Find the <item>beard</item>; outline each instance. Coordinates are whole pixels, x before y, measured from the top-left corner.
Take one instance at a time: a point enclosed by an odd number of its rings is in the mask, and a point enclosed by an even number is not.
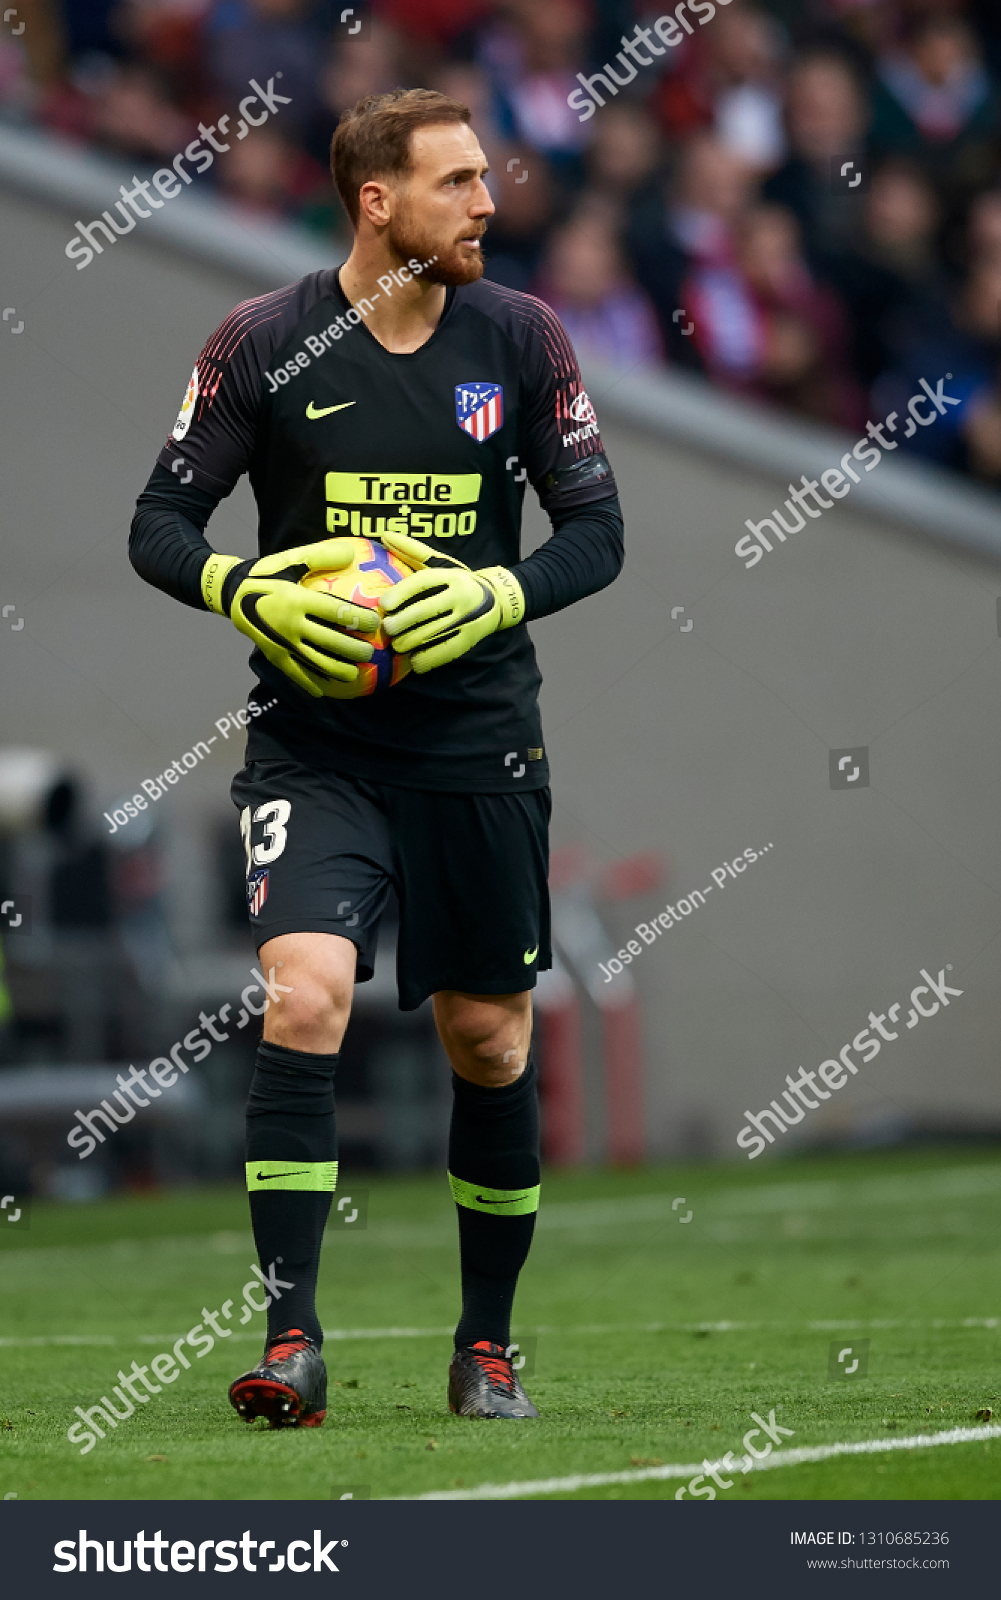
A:
[[[421,263],[421,275],[425,280],[444,286],[461,286],[475,282],[483,275],[485,261],[482,250],[470,253],[457,239],[447,244],[433,236],[409,211],[391,221],[388,232],[388,243],[405,264],[412,258]],[[471,224],[466,230],[466,237],[473,232]]]

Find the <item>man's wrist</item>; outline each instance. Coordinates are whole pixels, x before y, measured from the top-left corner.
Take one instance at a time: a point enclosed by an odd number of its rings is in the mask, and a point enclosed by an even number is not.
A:
[[[501,619],[498,626],[499,631],[515,626],[525,619],[525,600],[521,585],[510,570],[500,566],[480,569],[477,575],[489,584],[497,597],[501,611]]]
[[[223,615],[229,615],[223,604],[223,588],[225,579],[235,566],[240,565],[241,557],[212,553],[203,566],[200,578],[202,598],[207,609]]]

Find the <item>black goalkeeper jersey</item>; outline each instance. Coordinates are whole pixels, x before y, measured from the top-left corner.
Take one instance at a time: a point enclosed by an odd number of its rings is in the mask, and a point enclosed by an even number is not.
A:
[[[361,311],[351,309],[333,268],[238,306],[209,340],[198,360],[179,417],[158,461],[180,480],[221,499],[247,471],[257,503],[261,555],[343,534],[377,536],[388,529],[415,537],[475,568],[518,563],[524,486],[530,482],[550,515],[616,496],[616,488],[571,345],[556,315],[539,300],[486,281],[447,291],[443,316],[429,340],[413,353],[391,354],[370,333]],[[491,635],[454,663],[359,700],[311,699],[255,649],[250,664],[264,687],[257,703],[276,702],[249,725],[247,760],[294,758],[351,775],[425,789],[483,792],[542,787],[549,781],[537,699],[541,680],[528,630],[522,625]]]

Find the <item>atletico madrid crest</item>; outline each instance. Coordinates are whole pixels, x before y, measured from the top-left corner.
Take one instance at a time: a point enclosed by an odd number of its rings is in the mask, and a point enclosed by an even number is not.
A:
[[[252,918],[259,915],[268,897],[268,885],[269,873],[267,869],[250,874],[247,881],[247,896],[249,913]]]
[[[469,382],[455,386],[456,421],[461,429],[479,442],[483,442],[495,433],[503,424],[503,392],[501,384],[482,382]]]

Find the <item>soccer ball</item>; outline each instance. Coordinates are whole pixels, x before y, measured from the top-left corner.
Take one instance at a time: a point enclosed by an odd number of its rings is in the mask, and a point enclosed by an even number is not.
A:
[[[356,552],[350,566],[334,570],[319,570],[308,573],[300,580],[302,587],[336,596],[356,605],[377,611],[380,597],[402,579],[410,575],[413,570],[379,542],[365,537],[351,537]],[[396,685],[410,672],[411,664],[409,655],[396,652],[380,624],[374,634],[348,629],[342,630],[373,644],[373,656],[368,663],[359,663],[359,677],[351,683],[330,682],[324,691],[328,697],[350,699],[367,696]]]

